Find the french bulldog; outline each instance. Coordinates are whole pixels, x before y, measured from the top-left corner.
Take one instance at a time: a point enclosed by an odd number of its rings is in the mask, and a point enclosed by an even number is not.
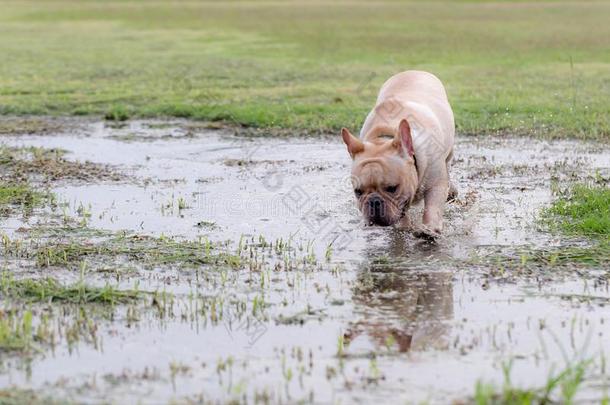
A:
[[[457,196],[457,190],[449,180],[449,169],[453,154],[455,127],[453,113],[441,81],[431,73],[420,71],[406,71],[390,77],[381,87],[375,106],[366,118],[358,139],[345,128],[341,130],[343,140],[352,159],[351,179],[358,206],[368,224],[384,226],[397,225],[402,228],[412,229],[417,237],[435,239],[441,235],[443,228],[443,216],[445,202]],[[413,229],[407,214],[408,208],[422,199],[424,203],[422,226]]]

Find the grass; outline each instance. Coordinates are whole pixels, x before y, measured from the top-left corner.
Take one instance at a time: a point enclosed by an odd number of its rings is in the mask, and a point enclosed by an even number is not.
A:
[[[578,263],[591,266],[606,266],[610,265],[610,246],[607,241],[587,247],[570,246],[561,248],[539,249],[520,252],[519,258],[515,259],[515,263],[518,261],[520,265],[525,265],[529,262],[540,264],[549,267],[553,267]]]
[[[13,311],[0,311],[0,352],[7,351],[19,351],[27,349],[32,339],[32,313],[26,310],[22,317],[18,318]]]
[[[34,190],[27,184],[7,184],[0,181],[0,216],[5,216],[11,213],[16,206],[22,207],[26,213],[36,206],[40,205],[45,200],[45,194]]]
[[[35,134],[40,135],[51,135],[61,133],[75,132],[79,126],[72,120],[68,120],[60,118],[39,117],[31,116],[29,117],[7,117],[0,120],[0,135],[14,136]]]
[[[38,268],[65,267],[76,269],[82,267],[84,262],[89,266],[112,264],[118,266],[132,264],[149,268],[163,266],[194,267],[204,266],[238,268],[256,262],[255,258],[246,257],[252,252],[246,251],[234,253],[221,243],[212,242],[206,238],[200,238],[196,240],[180,240],[163,236],[158,237],[130,234],[123,232],[116,233],[92,229],[80,226],[76,227],[48,227],[34,228],[27,239],[12,239],[5,235],[1,237],[0,253],[7,258],[33,259]]]
[[[110,308],[114,309],[114,305],[134,303],[140,298],[141,294],[136,290],[119,290],[109,285],[98,287],[86,285],[82,276],[80,281],[73,284],[65,285],[52,278],[28,279],[14,279],[11,273],[5,271],[0,276],[0,298],[4,303],[13,305],[15,309],[8,309],[0,308],[0,352],[17,352],[24,354],[41,351],[40,343],[46,346],[53,346],[61,335],[65,337],[69,347],[83,338],[97,344],[96,331],[97,327],[87,314],[87,305],[98,305],[105,309]],[[49,304],[78,304],[74,318],[68,323],[57,322],[57,327],[62,326],[61,333],[55,330],[47,311],[37,311],[36,321],[34,327],[32,310],[18,310],[21,306],[38,303]],[[65,307],[59,312],[65,317],[69,312]]]
[[[102,287],[95,287],[87,285],[82,281],[69,285],[63,285],[56,280],[51,278],[37,279],[14,279],[5,272],[0,280],[0,297],[15,300],[17,299],[32,302],[51,302],[77,304],[86,304],[90,303],[107,304],[112,305],[132,302],[138,298],[140,294],[137,290],[119,290],[109,285]]]
[[[599,185],[575,184],[559,194],[558,198],[547,208],[541,213],[541,220],[549,229],[560,232],[568,236],[589,238],[593,243],[589,246],[583,247],[568,247],[546,251],[540,250],[533,256],[525,256],[528,260],[532,257],[535,261],[551,265],[581,263],[589,265],[607,267],[610,263],[610,190],[605,184]]]
[[[504,365],[505,382],[501,390],[497,390],[494,386],[478,381],[475,388],[474,402],[478,405],[487,405],[520,404],[524,405],[537,404],[550,404],[554,403],[573,404],[575,395],[583,381],[586,370],[590,363],[589,361],[581,361],[574,364],[570,364],[562,371],[555,375],[550,375],[544,387],[525,389],[515,387],[511,384],[510,375],[510,371],[511,365]],[[560,397],[559,403],[555,400]]]
[[[37,405],[58,405],[62,404],[64,405],[69,404],[72,402],[65,400],[60,401],[39,395],[32,390],[12,388],[10,389],[0,389],[0,405],[20,405],[24,404]]]
[[[11,147],[0,145],[0,181],[15,183],[27,183],[25,182],[67,180],[91,182],[104,181],[122,181],[127,177],[107,166],[90,162],[84,162],[72,161],[65,158],[66,150],[35,147]]]
[[[41,1],[21,2],[0,0],[0,50],[4,58],[0,68],[0,114],[86,115],[95,113],[117,121],[136,116],[177,116],[267,128],[290,128],[300,133],[335,131],[343,125],[356,130],[373,104],[378,88],[389,75],[407,69],[422,69],[436,73],[446,84],[460,134],[509,133],[556,137],[577,137],[609,141],[610,133],[608,94],[610,90],[610,30],[607,20],[610,4],[602,1],[565,2],[489,1],[461,2],[331,1],[309,2],[150,2],[135,0],[99,2],[89,1]]]
[[[158,238],[145,236],[129,236],[118,234],[94,244],[86,241],[75,240],[68,243],[54,243],[40,246],[33,251],[38,266],[43,267],[79,265],[86,258],[107,261],[111,256],[114,262],[119,259],[136,263],[149,267],[175,265],[192,267],[206,265],[237,267],[241,265],[241,258],[223,250],[218,246],[206,240],[196,241],[179,241],[174,239],[162,237]]]
[[[577,246],[566,244],[561,247],[539,248],[525,248],[508,255],[506,253],[486,255],[477,259],[479,264],[494,265],[501,270],[507,269],[526,269],[531,266],[537,270],[551,268],[555,270],[559,265],[572,270],[575,265],[609,268],[610,264],[610,190],[602,180],[602,185],[575,184],[564,190],[558,192],[558,196],[552,204],[541,212],[540,221],[547,229],[572,237],[586,238],[591,243],[586,246]]]
[[[561,247],[535,248],[523,248],[509,253],[503,252],[483,255],[475,258],[474,263],[494,266],[494,273],[502,274],[506,269],[515,270],[535,271],[548,270],[556,271],[560,267],[573,271],[576,266],[587,267],[608,268],[610,264],[610,190],[602,180],[602,185],[574,184],[563,190],[558,191],[558,196],[552,204],[541,212],[539,221],[546,229],[566,236],[586,239],[588,243],[583,247],[582,243],[564,242]]]
[[[570,235],[610,239],[610,189],[606,186],[594,186],[579,184],[574,186],[566,193],[558,198],[545,212],[545,216],[549,222],[554,219],[559,222],[555,225],[564,233]]]

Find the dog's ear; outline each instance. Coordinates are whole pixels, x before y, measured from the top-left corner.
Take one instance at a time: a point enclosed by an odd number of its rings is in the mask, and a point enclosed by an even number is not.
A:
[[[406,119],[404,119],[400,122],[398,131],[393,141],[394,146],[400,150],[405,156],[412,158],[414,157],[414,151],[410,125]]]
[[[363,142],[350,133],[348,129],[342,128],[341,132],[343,140],[347,147],[349,153],[353,160],[356,155],[364,150],[364,146]]]

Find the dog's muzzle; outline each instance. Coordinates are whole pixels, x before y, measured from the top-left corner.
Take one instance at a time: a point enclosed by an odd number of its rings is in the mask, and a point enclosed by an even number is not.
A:
[[[382,226],[389,226],[390,224],[386,204],[384,200],[378,195],[373,195],[368,199],[367,206],[367,217],[371,224]]]

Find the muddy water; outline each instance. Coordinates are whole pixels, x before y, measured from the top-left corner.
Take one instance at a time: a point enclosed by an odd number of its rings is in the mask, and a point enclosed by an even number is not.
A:
[[[85,401],[141,402],[254,400],[352,403],[378,398],[392,402],[446,402],[470,397],[478,380],[502,385],[504,379],[502,365],[512,361],[512,383],[524,387],[543,386],[549,375],[580,359],[593,359],[598,366],[610,350],[610,318],[605,304],[610,297],[607,285],[593,282],[592,277],[609,269],[593,269],[587,277],[567,272],[545,272],[543,277],[487,277],[497,266],[465,264],[476,255],[525,247],[561,246],[567,241],[541,231],[534,220],[537,212],[552,199],[551,185],[587,178],[597,172],[609,176],[610,151],[591,144],[523,139],[459,138],[453,173],[461,198],[447,207],[445,237],[433,246],[397,229],[366,227],[356,210],[348,176],[350,162],[342,144],[334,139],[271,139],[235,137],[221,132],[188,129],[185,123],[132,122],[116,129],[101,123],[85,124],[78,133],[3,138],[5,144],[67,148],[68,158],[110,164],[133,176],[133,182],[90,184],[59,183],[52,188],[60,200],[69,202],[68,214],[76,216],[80,204],[91,208],[90,227],[112,230],[129,230],[141,234],[177,236],[192,239],[203,236],[236,244],[241,239],[291,240],[302,252],[314,254],[319,265],[304,272],[269,272],[255,279],[246,269],[222,277],[212,274],[207,282],[194,282],[200,273],[142,271],[122,281],[123,285],[176,293],[172,316],[142,312],[136,325],[129,324],[124,309],[119,308],[114,320],[99,321],[100,345],[79,344],[74,350],[64,345],[24,366],[18,359],[8,359],[0,373],[0,387],[31,387],[56,396]],[[579,395],[581,399],[599,398],[608,377],[595,365]],[[198,311],[198,304],[188,297],[194,292],[224,301],[220,321]],[[264,316],[231,313],[232,303],[243,303],[249,312],[261,296],[265,303]],[[2,225],[9,235],[24,223],[13,218]],[[416,207],[411,214],[417,223],[422,207]],[[598,297],[594,299],[572,299],[571,295]]]

